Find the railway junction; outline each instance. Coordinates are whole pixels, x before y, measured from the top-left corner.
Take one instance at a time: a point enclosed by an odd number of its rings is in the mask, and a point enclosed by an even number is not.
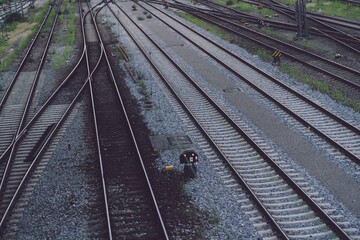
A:
[[[0,215],[0,233],[2,239],[314,239],[360,239],[360,233],[360,160],[360,116],[358,107],[360,99],[360,37],[359,20],[343,20],[312,12],[301,11],[301,35],[298,28],[293,6],[274,1],[260,3],[243,1],[256,9],[249,14],[235,9],[229,4],[220,4],[210,1],[189,2],[185,1],[58,1],[46,2],[35,1],[35,9],[43,9],[44,15],[28,45],[0,76]],[[254,14],[264,8],[269,10],[265,16]],[[20,42],[21,33],[11,36]]]

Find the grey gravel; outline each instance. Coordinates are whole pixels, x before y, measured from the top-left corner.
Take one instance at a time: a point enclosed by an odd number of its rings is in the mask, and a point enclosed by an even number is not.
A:
[[[234,220],[239,216],[234,216],[234,211],[233,206],[229,203],[235,201],[229,195],[221,181],[217,181],[214,173],[211,167],[200,163],[199,168],[199,175],[197,179],[188,183],[186,189],[188,193],[192,196],[196,205],[214,212],[220,213],[221,220],[218,227],[209,231],[209,236],[220,237],[231,236],[231,239],[236,238],[247,238],[246,232],[252,231],[252,228],[247,222],[241,227],[243,231],[239,230],[239,225]],[[131,63],[132,68],[142,72],[141,76],[146,76],[144,81],[151,94],[152,101],[155,102],[157,107],[152,111],[143,111],[148,126],[154,134],[185,132],[192,138],[192,134],[188,132],[182,127],[184,123],[180,121],[178,116],[174,115],[172,108],[167,102],[162,93],[162,85],[158,86],[155,82],[156,77],[149,70],[148,64],[138,55],[142,55],[135,51],[136,47],[131,43],[121,29],[116,25],[111,29],[119,35],[119,41],[125,45],[127,52],[131,53]],[[351,122],[356,126],[360,126],[360,115],[351,109],[338,103],[327,96],[311,89],[308,85],[303,84],[280,72],[278,68],[268,63],[261,61],[258,56],[253,55],[233,44],[231,44],[190,23],[194,29],[218,43],[237,55],[241,56],[270,75],[274,76],[286,84],[291,86],[326,108],[334,112],[343,118]],[[189,66],[172,52],[171,48],[167,48],[167,52],[175,58],[177,62],[182,62],[182,66],[204,87],[208,89],[214,99],[230,112],[237,115],[239,120],[244,122],[263,139],[267,140],[269,146],[276,151],[280,158],[295,169],[304,178],[335,208],[340,212],[359,229],[360,223],[356,218],[350,214],[348,209],[340,203],[317,181],[308,174],[301,166],[296,163],[280,148],[274,144],[270,139],[248,120],[233,106],[229,104],[222,94],[209,84]],[[180,151],[160,151],[159,164],[159,169],[168,164],[172,164],[178,169],[182,169],[176,160]],[[221,70],[224,75],[235,82],[239,88],[252,93],[253,91],[247,85],[235,80],[234,76],[225,70]],[[360,177],[357,170],[352,166],[345,163],[340,163],[340,167],[344,169],[357,180]],[[127,83],[134,95],[140,100],[143,98],[139,95],[137,87],[131,79],[127,79]],[[268,104],[256,96],[252,99],[260,104]],[[200,154],[202,161],[206,162],[207,158],[202,154],[201,149],[196,149]],[[152,36],[161,46],[161,39],[158,39],[154,33]],[[278,113],[273,113],[280,121],[284,121]],[[310,137],[304,136],[309,141],[313,141]],[[210,59],[206,58],[207,63],[213,61]],[[188,23],[179,17],[180,21]],[[302,133],[297,128],[293,130]],[[291,124],[283,122],[293,128]],[[331,158],[331,154],[327,153],[328,157]],[[246,215],[241,218],[247,219]],[[112,21],[109,17],[107,21]],[[241,214],[241,212],[236,212],[236,214]]]
[[[15,239],[84,239],[91,230],[82,220],[84,216],[77,215],[86,212],[87,205],[94,197],[89,183],[84,182],[84,174],[82,167],[92,153],[90,148],[82,138],[86,135],[86,127],[82,119],[83,110],[81,107],[77,116],[67,131],[66,137],[61,140],[48,166],[52,171],[45,172],[30,200],[30,204],[19,224],[20,228]],[[246,214],[242,211],[238,205],[228,203],[237,202],[235,198],[219,178],[213,168],[207,162],[207,158],[199,147],[195,145],[194,149],[200,154],[200,161],[198,177],[187,182],[185,190],[191,197],[194,204],[218,217],[220,222],[206,233],[207,239],[254,239],[258,237]],[[194,142],[198,141],[188,129],[187,124],[180,119],[169,100],[164,93],[164,86],[159,81],[146,62],[136,50],[135,46],[129,40],[118,25],[112,25],[112,30],[119,36],[119,40],[131,55],[131,68],[141,76],[154,106],[151,112],[142,108],[142,113],[149,128],[154,135],[182,133],[188,135]],[[352,110],[337,103],[321,93],[311,90],[307,85],[299,83],[279,71],[271,65],[262,61],[257,57],[234,45],[220,39],[197,27],[193,26],[197,31],[201,32],[230,50],[242,56],[261,68],[314,99],[331,110],[335,111],[344,118],[360,127],[360,115]],[[196,73],[191,72],[200,82],[202,86],[206,86],[213,96],[230,112],[237,115],[238,119],[244,122],[263,139],[280,155],[282,160],[288,163],[325,196],[327,200],[360,229],[360,223],[356,218],[350,215],[348,210],[334,199],[325,188],[310,176],[288,156],[249,121],[233,106],[228,103],[225,98]],[[177,171],[182,171],[182,167],[179,163],[178,156],[184,149],[160,150],[157,162],[159,171],[166,165],[174,165]],[[140,101],[144,102],[144,96],[139,93],[139,86],[128,76],[126,82],[134,97]],[[4,73],[0,78],[0,86],[5,86],[11,73]],[[235,78],[224,70],[223,74],[230,79]],[[53,194],[53,199],[44,198],[49,192]],[[246,85],[239,83],[239,88],[248,89]],[[260,99],[253,98],[261,104],[266,104]],[[74,188],[79,185],[84,187],[80,189]],[[350,166],[341,166],[348,170]],[[184,65],[185,68],[190,70],[189,66]],[[76,161],[84,158],[84,162]],[[0,91],[0,97],[4,93]],[[108,23],[112,20],[108,18]],[[124,62],[120,62],[121,67]]]

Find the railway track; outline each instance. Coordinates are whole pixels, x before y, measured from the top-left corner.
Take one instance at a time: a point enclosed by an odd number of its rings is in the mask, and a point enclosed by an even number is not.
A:
[[[21,107],[16,109],[20,109],[20,113],[16,114],[21,118],[16,119],[14,118],[12,122],[7,122],[13,125],[3,126],[6,130],[6,128],[16,130],[12,132],[14,138],[18,137],[23,129],[30,107],[31,101],[34,94],[44,60],[47,53],[57,18],[56,15],[52,24],[52,28],[49,34],[49,39],[39,46],[45,50],[40,52],[42,56],[38,56],[40,60],[35,73],[32,81],[27,81],[27,79],[19,77],[21,68],[29,70],[30,61],[26,63],[25,59],[21,64],[4,96],[0,104],[1,107],[6,103],[5,107],[11,107],[16,103]],[[4,206],[6,210],[6,207],[9,202],[7,201],[11,199],[11,193],[13,193],[16,188],[15,186],[5,183],[9,181],[12,182],[15,180],[11,178],[11,169],[15,162],[12,159],[16,157],[15,144],[14,144],[9,148],[9,153],[7,156],[6,154],[7,160],[2,162],[4,167],[2,173],[0,186],[0,190],[2,197],[2,215],[4,212]],[[21,95],[16,91],[16,88],[14,92],[14,87],[20,89],[21,85],[27,86],[23,96],[20,101],[16,99],[17,95]],[[10,141],[6,141],[4,143],[6,147],[6,144],[10,144]],[[46,17],[41,27],[42,28],[47,19]],[[19,178],[17,177],[16,185],[19,183]],[[9,195],[10,192],[10,199],[7,198]],[[50,14],[50,9],[48,13]],[[14,85],[19,84],[16,86]]]
[[[276,79],[270,76],[246,61],[237,56],[204,36],[196,33],[183,24],[181,24],[166,14],[167,21],[161,20],[175,31],[206,53],[217,62],[225,67],[241,79],[245,81],[254,88],[269,99],[275,102],[280,107],[288,113],[306,126],[311,128],[322,137],[325,137],[326,141],[331,142],[337,147],[344,146],[355,147],[347,153],[348,149],[343,151],[348,157],[354,160],[354,162],[359,163],[359,153],[358,144],[359,128],[339,118],[334,114],[303,96],[292,88],[281,83]],[[267,87],[265,86],[264,81],[273,82]],[[205,41],[211,43],[209,46],[201,44]],[[261,75],[254,78],[254,71]],[[247,67],[238,67],[240,62]],[[346,133],[345,128],[349,128],[350,132]],[[347,138],[341,134],[348,134]],[[257,84],[255,79],[260,80]],[[227,54],[218,54],[222,52]],[[338,143],[335,139],[339,139]],[[341,143],[342,139],[345,142]]]
[[[272,52],[279,51],[287,58],[292,61],[296,62],[307,68],[312,72],[314,76],[320,76],[327,75],[326,82],[332,87],[336,89],[340,89],[350,95],[355,96],[360,96],[360,83],[359,85],[360,73],[358,70],[340,64],[334,61],[300,48],[266,35],[250,29],[240,24],[229,21],[223,18],[219,17],[203,12],[198,9],[195,11],[182,5],[177,5],[174,7],[181,9],[222,29],[237,36],[245,39],[252,43],[256,43],[268,50]]]
[[[74,116],[79,106],[77,101],[86,83],[83,76],[79,73],[82,64],[83,54],[68,75],[61,83],[57,85],[53,82],[55,90],[42,95],[45,100],[43,104],[35,93],[39,94],[43,93],[34,81],[31,94],[24,96],[23,103],[26,100],[26,104],[22,103],[13,95],[22,95],[18,93],[25,87],[20,84],[23,79],[17,77],[25,69],[28,71],[35,70],[30,66],[24,66],[29,54],[26,54],[7,90],[8,95],[5,94],[2,103],[1,119],[8,119],[8,121],[1,121],[1,126],[5,129],[9,128],[13,131],[10,142],[8,139],[1,143],[2,150],[0,159],[1,175],[1,216],[0,229],[2,233],[6,232],[10,236],[16,232],[16,223],[23,210],[18,211],[15,217],[11,217],[12,211],[16,205],[17,201],[23,192],[31,193],[34,183],[41,175],[32,175],[33,172],[42,172],[38,169],[44,169],[57,143]],[[46,53],[50,47],[51,37],[56,24],[57,14],[55,14],[53,25],[48,37],[46,48],[43,53],[35,75],[37,81],[44,66],[40,63],[46,59]],[[10,128],[6,123],[14,124],[14,114],[17,114],[21,120],[17,121],[17,126]],[[32,101],[36,96],[39,101]],[[70,87],[69,81],[73,81]],[[9,113],[16,111],[13,115]],[[31,45],[31,50],[35,45]],[[33,53],[31,57],[36,57]],[[43,30],[40,27],[39,32]],[[58,6],[60,9],[61,3]]]
[[[298,30],[298,28],[295,20],[291,18],[281,19],[283,20],[277,20],[244,12],[228,6],[223,5],[210,1],[202,1],[201,4],[210,8],[201,8],[202,11],[207,11],[211,14],[234,21],[237,21],[243,24],[249,24],[258,25],[260,20],[263,22],[264,26],[279,29],[290,31],[294,33]],[[342,41],[347,41],[351,43],[356,43],[357,40],[347,38],[347,37],[342,34],[339,35],[337,32],[330,29],[321,29],[321,32],[315,29],[312,28],[308,29],[310,35],[324,36],[324,34],[332,36],[333,35],[338,35],[338,38]],[[352,21],[343,19],[328,17],[319,15],[321,16],[314,17],[327,22],[334,23],[338,23],[342,27],[342,22],[347,22],[350,27],[353,26],[351,29],[358,30],[358,24]],[[358,34],[353,35],[358,39]],[[257,3],[251,2],[251,4],[259,4]],[[192,7],[195,12],[196,8]]]
[[[84,35],[92,35],[91,42],[88,39],[87,45],[89,64],[88,72],[91,73],[93,67],[96,66],[96,71],[91,76],[89,84],[90,89],[93,120],[96,136],[100,173],[102,181],[102,192],[104,204],[104,208],[106,213],[107,231],[106,237],[110,239],[126,239],[130,238],[143,239],[168,239],[167,232],[153,191],[142,159],[136,139],[120,94],[118,84],[112,69],[104,41],[102,40],[95,14],[90,10],[85,22],[95,24],[86,28],[88,33]],[[89,9],[97,8],[96,15],[105,5],[92,7],[88,6]],[[94,33],[96,33],[96,41]],[[99,224],[104,224],[104,221]]]
[[[264,26],[275,27],[296,32],[298,27],[294,15],[293,10],[288,6],[275,1],[274,2],[266,3],[266,7],[275,11],[280,11],[280,13],[283,17],[282,21],[271,20],[271,19],[265,17],[249,14],[228,6],[225,6],[212,1],[202,1],[203,6],[207,6],[214,11],[213,14],[235,20],[239,20],[244,23],[248,21],[257,24],[262,20],[264,24]],[[360,30],[357,22],[345,19],[342,19],[334,17],[312,13],[307,13],[312,17],[313,17],[316,24],[309,25],[308,30],[311,35],[323,36],[323,37],[332,39],[343,45],[349,44],[356,46],[359,42],[359,38]],[[243,2],[258,6],[259,2],[247,1]],[[358,51],[354,50],[350,47],[351,51],[358,53]],[[327,24],[333,24],[333,27]],[[335,27],[341,27],[338,29]],[[347,30],[342,30],[344,28]]]
[[[319,20],[322,22],[332,24],[336,26],[342,27],[348,30],[355,30],[359,31],[360,29],[359,24],[355,21],[343,18],[341,18],[333,16],[320,14],[312,12],[307,12],[307,16],[308,15],[313,19]],[[290,7],[275,0],[271,0],[270,2],[270,6],[275,8],[278,7],[283,10],[284,10],[289,13],[292,13],[293,11],[292,7]],[[321,30],[325,30],[326,26],[324,24],[325,28]]]
[[[359,28],[357,22],[345,19],[337,18],[338,17],[327,16],[315,13],[307,12],[308,30],[314,32],[315,32],[335,41],[336,42],[349,49],[350,49],[358,54],[359,50],[357,46],[359,42],[358,33]],[[272,10],[288,18],[296,23],[294,7],[286,5],[274,0],[269,1],[261,3],[261,6]],[[258,6],[260,6],[260,3],[252,1],[244,0],[243,2]],[[354,35],[354,31],[356,35],[358,36]],[[214,4],[213,2],[210,4]]]
[[[1,231],[6,226],[10,237],[16,232],[16,219],[11,216],[12,212],[18,214],[16,199],[30,193],[37,179],[31,173],[40,174],[63,132],[74,116],[79,105],[79,99],[88,87],[92,97],[91,122],[96,128],[98,154],[94,158],[100,158],[101,170],[99,176],[102,181],[103,189],[94,189],[104,196],[94,205],[106,210],[101,214],[94,214],[98,219],[89,220],[95,225],[90,237],[97,238],[121,238],[168,239],[159,209],[151,189],[137,146],[131,143],[135,141],[132,131],[128,129],[129,121],[119,93],[119,79],[112,73],[107,43],[95,37],[102,32],[95,28],[97,22],[94,12],[99,13],[104,5],[88,6],[85,2],[79,4],[79,15],[83,16],[84,52],[77,65],[58,88],[62,95],[54,91],[37,113],[38,106],[30,106],[31,112],[25,116],[23,125],[17,135],[7,134],[7,144],[0,144],[3,149],[0,159],[7,159],[14,145],[16,163],[12,175],[23,175],[26,170],[23,180],[12,181],[6,186],[15,189],[15,196],[7,195],[3,201],[9,201],[9,205],[2,208],[4,212],[0,225]],[[304,237],[357,238],[359,233],[346,218],[330,205],[307,181],[271,150],[261,150],[269,148],[245,123],[238,120],[234,122],[236,115],[225,114],[221,107],[212,104],[211,97],[205,95],[200,88],[188,83],[185,79],[168,82],[169,89],[178,94],[179,100],[183,105],[177,108],[179,115],[198,122],[192,129],[204,140],[198,143],[204,150],[228,187],[232,189],[261,236],[270,238],[281,237]],[[140,32],[133,39],[147,49],[144,53],[149,60],[159,57],[155,46],[144,42],[145,37]],[[4,107],[4,122],[11,122],[14,115],[20,118],[21,110],[16,111],[18,106]],[[171,79],[175,72],[182,72],[180,68],[163,70],[169,65],[154,63],[159,74],[166,72],[164,78]],[[122,22],[124,28],[138,28],[126,20]],[[166,17],[152,9],[153,16],[160,16],[170,22]],[[123,7],[130,11],[132,3],[123,3]],[[305,105],[300,105],[294,108],[302,109]],[[168,89],[169,98],[174,98]],[[121,18],[127,18],[124,11]],[[190,109],[185,115],[183,109]],[[21,183],[13,186],[13,181]],[[147,46],[152,51],[150,56]],[[84,59],[88,60],[87,68]],[[116,206],[124,206],[121,210]],[[180,89],[190,89],[185,92]]]
[[[16,224],[21,215],[24,205],[28,199],[21,194],[30,194],[36,180],[40,175],[33,176],[32,172],[41,173],[38,169],[43,169],[67,125],[74,116],[79,105],[79,100],[90,81],[95,78],[110,81],[100,73],[94,74],[98,69],[106,70],[109,63],[103,47],[95,37],[94,20],[89,11],[81,24],[82,28],[84,47],[82,56],[76,65],[38,111],[31,111],[31,117],[22,116],[23,122],[17,133],[11,142],[2,145],[3,149],[7,146],[1,156],[1,160],[9,159],[8,178],[3,173],[4,186],[1,205],[2,212],[0,226],[1,232],[12,237],[16,232]],[[145,171],[141,163],[134,163],[134,156],[141,162],[141,157],[133,145],[133,153],[129,155],[129,146],[125,146],[120,151],[126,158],[127,164],[132,165],[122,171],[128,175],[117,178],[113,169],[118,155],[104,155],[112,161],[106,160],[104,169],[106,174],[102,179],[106,177],[107,183],[104,187],[103,200],[109,197],[109,201],[100,202],[97,204],[107,210],[107,224],[108,230],[104,232],[104,228],[98,228],[98,233],[95,229],[91,236],[122,237],[127,238],[131,236],[159,239],[167,239],[166,232],[158,209]],[[98,131],[101,135],[101,143],[106,145],[112,140],[116,139],[115,133],[108,126],[107,121],[99,117],[101,125]],[[119,120],[119,116],[105,110],[115,110],[108,107],[103,109],[97,105],[96,110],[102,109],[101,116],[106,113],[108,117],[115,117],[114,121]],[[8,92],[15,92],[18,82],[15,77],[12,85],[10,84]],[[94,226],[104,226],[104,221],[92,220]],[[130,199],[134,200],[127,203],[124,209],[118,209],[117,203],[123,204]],[[119,108],[119,96],[110,96]],[[103,96],[107,94],[96,87],[95,93]],[[131,136],[128,132],[126,140],[119,139],[121,143],[125,145]],[[130,130],[118,125],[118,130],[123,133]],[[122,191],[126,195],[125,198],[118,198],[118,191]],[[87,5],[83,2],[79,9],[80,15]],[[20,208],[16,206],[19,197],[23,200]],[[88,78],[84,79],[84,73],[87,64]],[[107,146],[101,145],[103,151],[107,153]],[[13,115],[9,115],[9,122],[13,121]],[[113,138],[108,139],[108,135],[111,131]],[[96,104],[102,99],[97,96]],[[126,123],[122,114],[122,121]],[[98,212],[94,216],[100,217]],[[111,224],[114,224],[114,228],[110,228]],[[11,214],[15,211],[14,218]],[[138,176],[139,170],[142,175]],[[103,87],[108,87],[106,83]],[[31,99],[26,102],[31,103]],[[17,108],[12,107],[12,111]],[[119,185],[119,180],[123,181]],[[134,192],[135,187],[138,191]],[[134,179],[135,175],[139,177]]]
[[[258,217],[252,218],[262,237],[276,238],[275,237],[287,238],[306,237],[340,238],[347,239],[359,235],[356,229],[330,206],[307,183],[302,181],[301,177],[286,164],[276,157],[276,153],[269,154],[262,150],[263,144],[258,140],[254,141],[253,138],[257,138],[254,133],[249,134],[244,124],[234,120],[235,116],[226,113],[189,75],[186,70],[182,69],[158,43],[148,34],[141,27],[128,13],[131,8],[131,3],[123,3],[112,10],[114,15],[121,23],[123,27],[166,86],[169,93],[176,99],[178,111],[186,112],[187,116],[192,120],[207,142],[204,148],[217,154],[212,154],[211,160],[219,169],[224,167],[223,161],[231,173],[223,176],[225,181],[233,188],[239,188],[239,182],[246,191],[257,210],[249,209],[248,213]],[[173,20],[154,9],[146,7],[148,12],[171,25]],[[178,33],[182,31],[183,26],[177,23],[176,27]],[[188,40],[194,37],[187,31]],[[207,45],[202,38],[202,45]],[[239,203],[247,201],[239,199]],[[260,216],[265,216],[262,220]],[[260,215],[257,211],[261,211]]]

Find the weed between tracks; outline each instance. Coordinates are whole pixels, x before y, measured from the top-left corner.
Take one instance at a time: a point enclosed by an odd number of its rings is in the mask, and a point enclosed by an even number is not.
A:
[[[189,14],[182,12],[178,12],[178,15],[188,21],[191,22],[196,25],[224,39],[232,42],[232,41],[236,40],[230,34],[213,25],[206,22],[198,18],[194,17]]]
[[[297,69],[288,65],[283,64],[280,68],[282,72],[286,73],[294,78],[307,84],[314,88],[322,93],[326,94],[335,100],[343,104],[352,108],[355,112],[360,112],[360,102],[347,97],[345,95],[342,91],[332,88],[326,83],[320,80],[312,79],[306,75],[304,75]],[[183,18],[204,29],[222,38],[222,39],[230,41],[231,43],[235,43],[241,47],[245,48],[252,53],[258,55],[262,59],[269,61],[271,57],[267,51],[263,49],[259,48],[254,49],[243,42],[238,40],[226,32],[200,19],[183,12],[179,12],[178,15]],[[263,28],[266,32],[270,32],[270,30],[265,30],[268,28]],[[313,44],[309,41],[308,41],[307,45]],[[273,36],[277,33],[272,32]],[[218,1],[224,1],[220,0]]]
[[[352,6],[353,5],[348,5],[344,2],[339,1],[315,0],[308,2],[306,5],[308,11],[318,12],[322,13],[326,15],[330,15],[347,18],[347,19],[351,19],[360,20],[360,7]],[[296,1],[292,0],[281,0],[283,3],[294,6],[294,5]]]
[[[18,55],[22,53],[28,45],[34,36],[39,25],[46,13],[47,9],[49,5],[42,6],[41,12],[37,9],[28,9],[28,15],[20,21],[15,21],[9,25],[5,26],[5,32],[3,36],[0,40],[0,54],[1,58],[0,71],[1,72],[8,70],[9,66],[18,58]]]
[[[319,80],[313,79],[308,76],[301,73],[298,69],[294,68],[289,65],[284,64],[280,67],[282,72],[286,73],[291,76],[298,80],[299,80],[311,86],[322,93],[326,94],[335,100],[354,109],[354,111],[360,112],[360,102],[351,99],[346,97],[343,92],[337,89],[333,88],[332,88],[325,82],[323,82]]]
[[[66,46],[64,48],[57,52],[56,51],[52,52],[52,64],[53,69],[57,70],[66,65],[66,62],[73,53],[73,47],[76,41],[76,32],[75,25],[76,21],[75,16],[76,7],[75,6],[76,2],[72,3],[68,1],[70,0],[65,0],[61,8],[62,13],[59,17],[60,23],[63,27],[64,25],[63,34],[58,34],[55,40],[56,43],[61,43]]]

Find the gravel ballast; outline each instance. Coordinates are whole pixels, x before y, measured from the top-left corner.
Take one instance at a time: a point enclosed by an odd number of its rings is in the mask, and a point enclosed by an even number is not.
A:
[[[88,136],[91,126],[86,126],[86,116],[87,100],[79,110],[75,118],[62,139],[30,199],[28,207],[18,225],[20,229],[14,239],[85,239],[93,229],[87,223],[90,202],[94,200],[93,189],[96,185],[95,180],[89,177],[89,172],[93,171],[93,146],[89,143],[93,140]],[[140,103],[140,112],[151,135],[180,134],[189,136],[194,144],[192,148],[199,153],[200,159],[197,178],[184,181],[184,191],[190,200],[189,204],[209,214],[212,221],[204,222],[202,237],[206,239],[255,239],[260,237],[239,204],[233,204],[238,200],[231,190],[225,187],[224,183],[208,161],[208,157],[203,152],[196,143],[199,139],[191,130],[193,125],[185,120],[174,110],[175,106],[169,99],[163,85],[133,44],[124,33],[125,31],[117,25],[112,25],[112,31],[131,56],[130,66],[142,79],[151,98],[153,106],[151,110],[146,110],[144,106],[145,98],[141,91],[138,83],[128,76],[124,78],[132,96]],[[226,109],[234,114],[250,128],[257,133],[260,138],[266,140],[271,148],[277,152],[281,159],[287,162],[318,190],[326,200],[360,230],[359,216],[353,215],[345,205],[338,201],[324,185],[310,174],[307,170],[282,148],[276,143],[255,123],[247,115],[231,103],[231,95],[220,91],[205,78],[197,74],[182,58],[178,57],[178,62],[183,62],[183,67],[194,75],[201,85],[206,87],[214,98],[218,99]],[[351,121],[355,126],[360,126],[360,115],[349,108],[341,105],[322,94],[280,72],[277,68],[240,48],[214,36],[193,24],[193,28],[251,62],[271,75],[295,88],[347,120]],[[179,154],[185,149],[180,146],[170,149],[159,150],[154,165],[160,173],[166,165],[174,165],[176,174],[182,174],[183,167],[179,162]],[[360,184],[359,170],[344,161],[338,163],[325,149],[318,148],[325,158],[333,162],[349,176]],[[285,121],[280,113],[272,112],[272,117],[288,128],[297,133],[311,145],[315,142],[311,136],[306,134],[290,122]],[[220,72],[236,84],[245,93],[252,94],[252,90],[247,86],[238,82],[227,71]],[[254,94],[248,98],[264,108],[271,108],[267,102]],[[192,236],[188,226],[184,226],[183,233],[180,225],[173,224],[174,232]],[[0,86],[4,86],[9,73],[5,73],[0,79]],[[109,17],[104,17],[111,24],[113,20]],[[175,51],[171,51],[172,56],[177,57]],[[103,13],[112,16],[108,10]],[[173,235],[173,239],[183,239]],[[123,66],[124,62],[120,60],[119,65]]]

